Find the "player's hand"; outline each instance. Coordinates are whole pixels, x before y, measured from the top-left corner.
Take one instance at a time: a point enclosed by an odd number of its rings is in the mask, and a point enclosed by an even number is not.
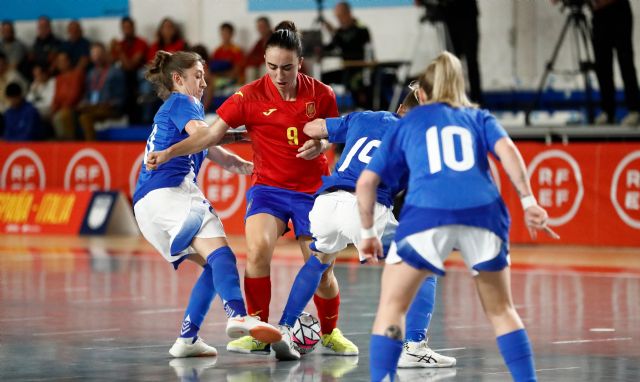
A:
[[[324,146],[320,140],[310,139],[305,142],[298,150],[297,158],[301,158],[306,160],[310,160],[314,159],[320,155],[324,150]]]
[[[240,174],[245,175],[249,175],[253,174],[254,166],[253,162],[246,161],[246,162],[242,164],[239,168],[237,173]]]
[[[165,150],[160,150],[162,151],[157,151],[149,152],[147,155],[146,165],[146,169],[150,171],[157,169],[159,165],[168,161],[168,156]]]
[[[367,264],[373,264],[378,263],[379,259],[384,257],[383,250],[381,241],[376,237],[365,239],[361,240],[358,249]]]
[[[537,205],[533,205],[525,210],[525,222],[530,235],[532,239],[537,239],[537,230],[542,230],[553,239],[560,239],[560,236],[547,226],[548,220],[548,215],[545,209]]]

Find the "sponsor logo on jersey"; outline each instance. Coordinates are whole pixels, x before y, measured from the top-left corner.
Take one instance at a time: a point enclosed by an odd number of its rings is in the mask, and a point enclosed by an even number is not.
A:
[[[263,115],[268,116],[272,114],[273,112],[277,110],[278,109],[273,108],[269,108],[271,109],[268,109],[268,111],[264,111],[263,114]]]
[[[238,95],[242,97],[244,96],[242,92],[240,91],[238,91],[234,93],[234,95]]]

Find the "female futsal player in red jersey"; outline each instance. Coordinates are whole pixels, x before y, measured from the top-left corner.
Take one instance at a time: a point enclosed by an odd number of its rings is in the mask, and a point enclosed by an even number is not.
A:
[[[209,129],[205,125],[200,131],[168,149],[148,156],[147,166],[152,168],[174,156],[188,154],[217,143],[228,129],[245,125],[252,142],[254,154],[253,186],[248,190],[245,230],[248,252],[244,283],[248,312],[268,322],[271,293],[270,263],[277,240],[286,230],[288,221],[292,221],[295,234],[306,261],[311,254],[308,246],[311,241],[308,213],[313,206],[313,194],[321,184],[321,176],[329,174],[327,159],[323,153],[329,147],[326,141],[313,140],[303,133],[304,124],[316,118],[338,117],[335,95],[329,86],[299,72],[303,61],[301,40],[293,22],[286,21],[279,24],[266,45],[265,57],[267,73],[264,77],[244,86],[224,103],[217,111],[219,118]],[[337,326],[340,292],[331,266],[324,274],[314,298],[323,334],[322,347],[332,354],[357,354],[357,347],[343,336]],[[247,336],[229,343],[227,349],[234,352],[270,354],[270,346]]]

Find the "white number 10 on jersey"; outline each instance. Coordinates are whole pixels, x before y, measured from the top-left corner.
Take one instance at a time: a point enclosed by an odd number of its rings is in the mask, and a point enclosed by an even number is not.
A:
[[[475,158],[473,150],[473,144],[471,135],[469,131],[459,126],[447,126],[442,129],[440,133],[440,137],[438,137],[438,130],[435,125],[426,130],[426,143],[430,173],[434,174],[442,170],[442,161],[449,168],[455,171],[466,171],[473,167],[475,163]],[[459,161],[455,154],[455,144],[454,137],[458,135],[461,148],[461,157]]]

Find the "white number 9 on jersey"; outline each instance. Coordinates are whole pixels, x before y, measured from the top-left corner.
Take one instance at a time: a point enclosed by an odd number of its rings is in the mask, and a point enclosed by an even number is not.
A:
[[[442,161],[450,169],[461,172],[468,170],[474,166],[475,162],[475,158],[473,150],[473,142],[471,134],[468,130],[458,126],[447,126],[442,129],[440,133],[440,137],[438,137],[438,130],[435,125],[426,130],[426,143],[429,166],[430,173],[434,174],[442,170]],[[461,148],[461,157],[458,161],[455,154],[455,144],[454,137],[458,135]]]

